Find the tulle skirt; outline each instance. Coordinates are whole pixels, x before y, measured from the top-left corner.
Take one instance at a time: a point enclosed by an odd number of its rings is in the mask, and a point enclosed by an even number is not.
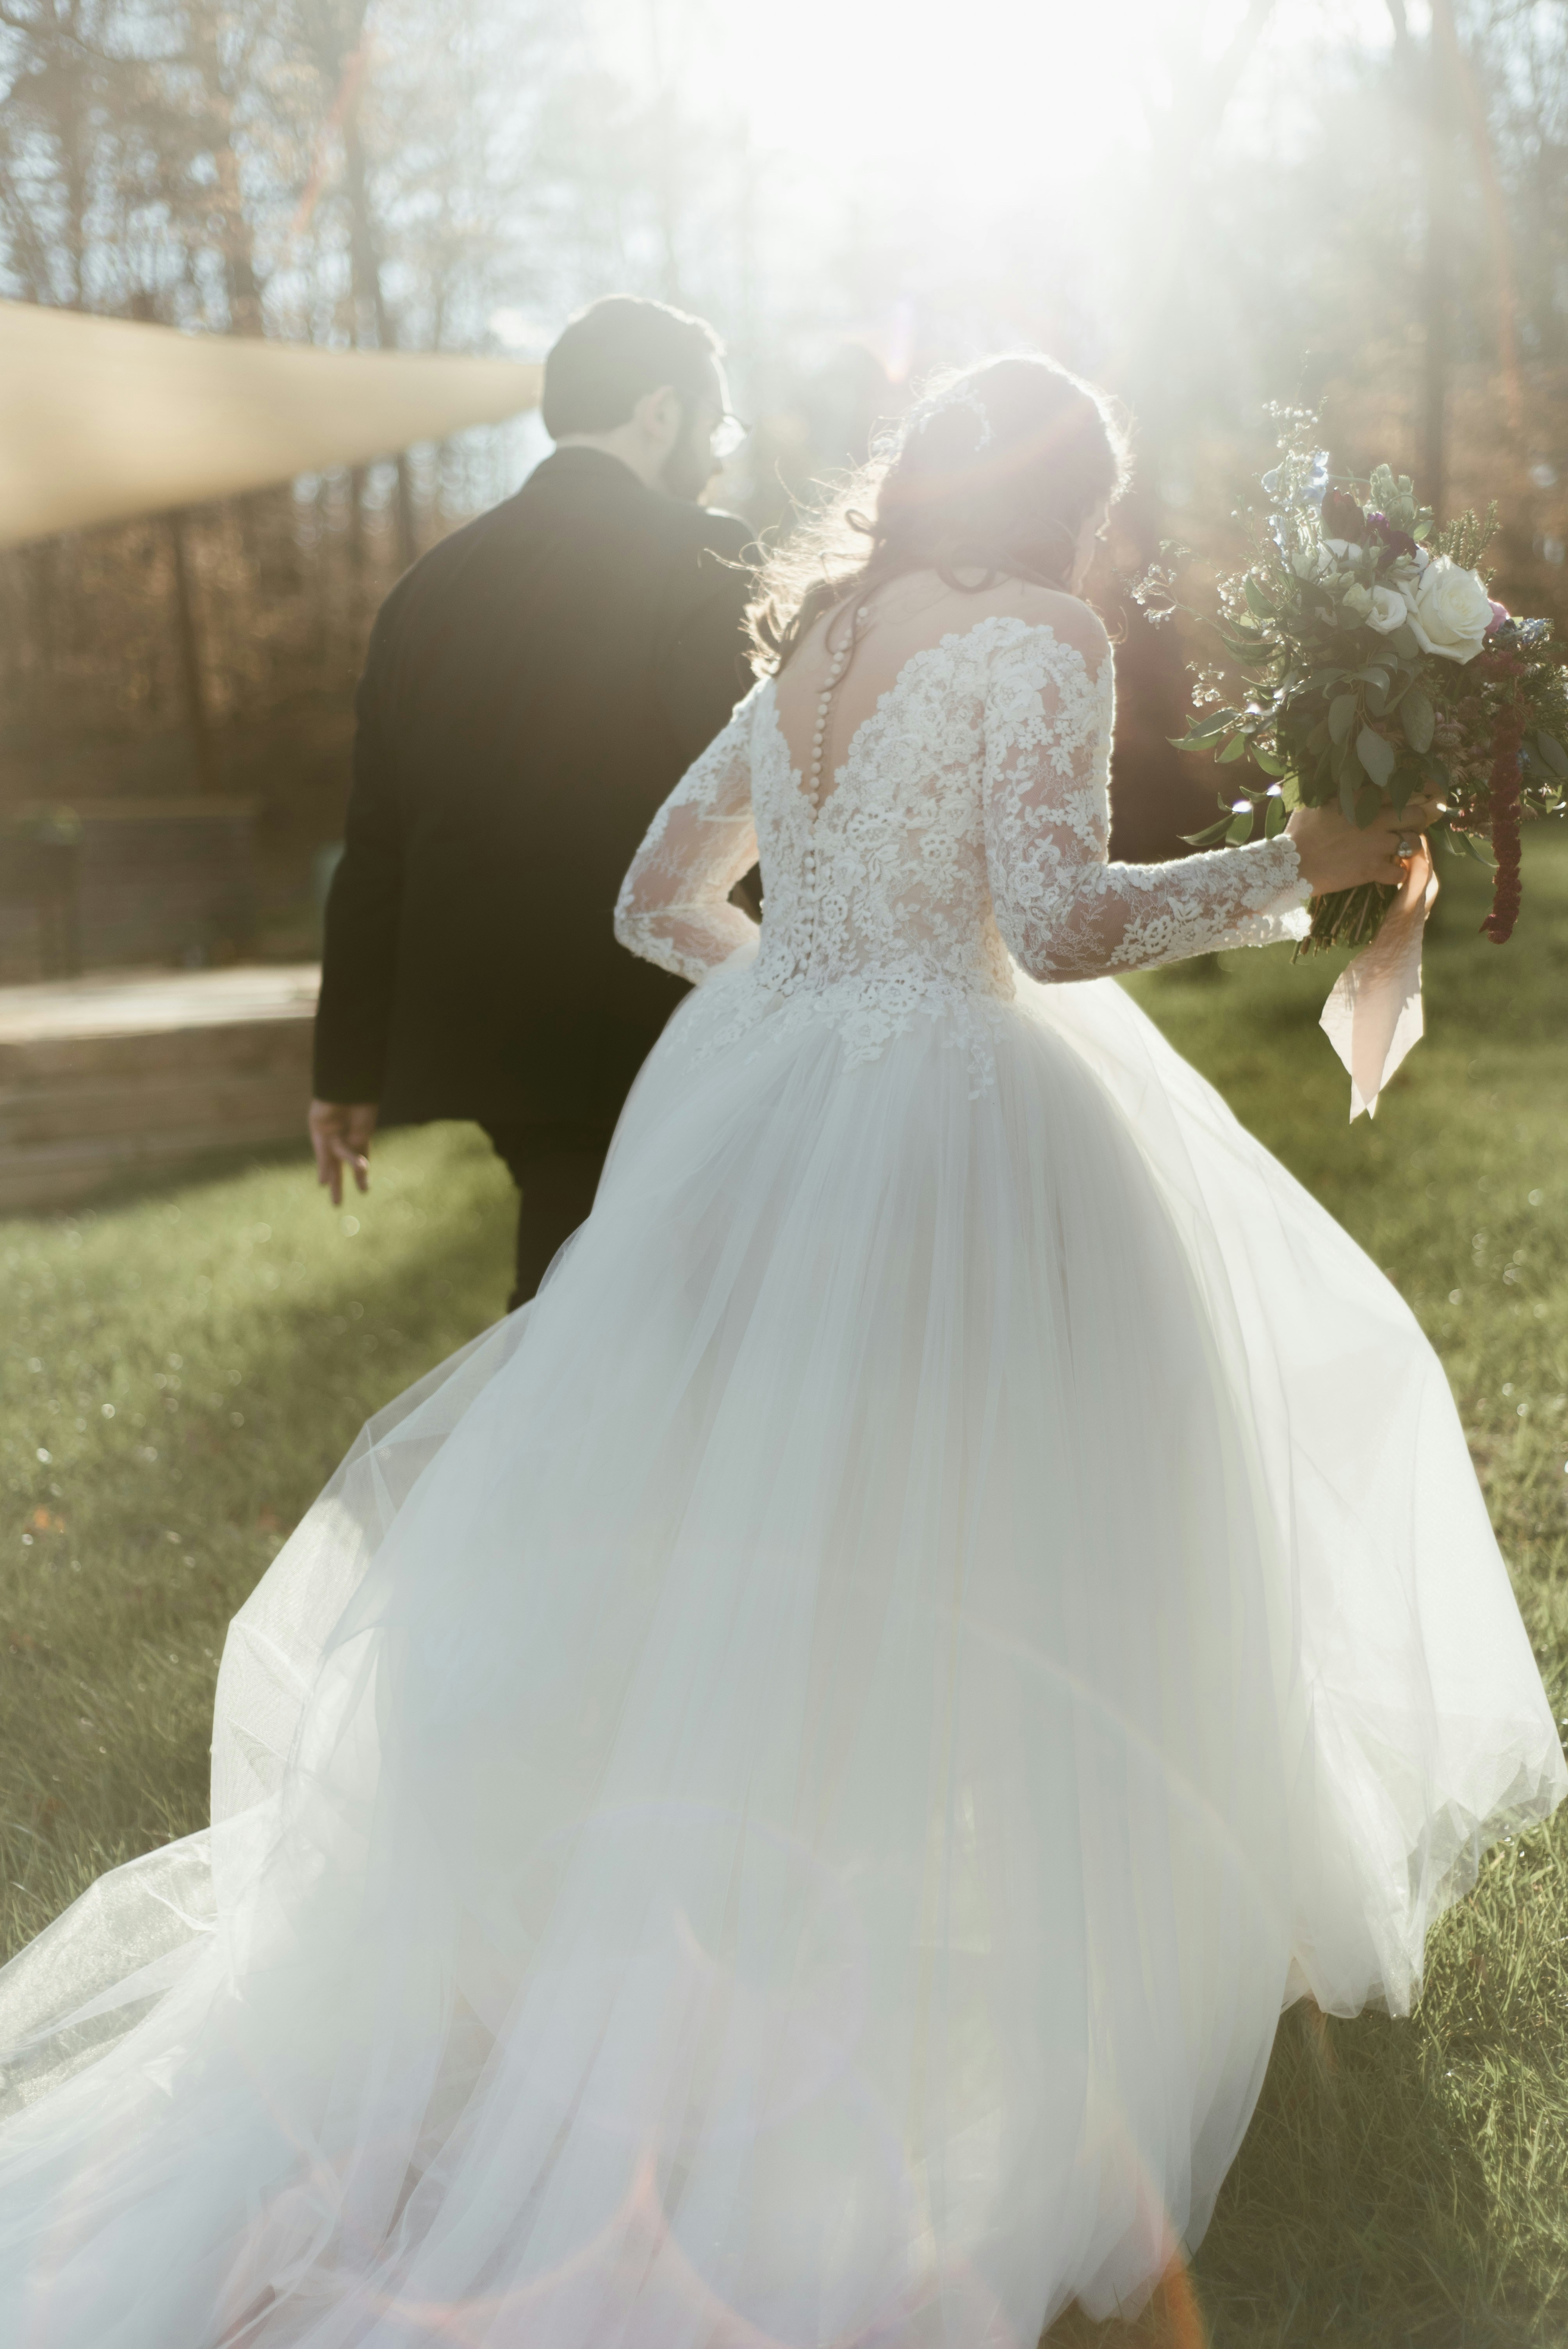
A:
[[[713,1003],[686,1006],[638,1080],[593,1210],[539,1296],[373,1421],[232,1627],[218,1689],[212,1829],[108,1875],[0,1976],[12,2103],[0,2129],[0,2338],[23,2349],[1027,2349],[1062,2302],[1130,2308],[1203,2226],[1255,2100],[1283,2002],[1408,2007],[1428,1929],[1494,1834],[1548,1812],[1565,1791],[1562,1753],[1438,1364],[1394,1289],[1108,981],[1046,990],[1024,981],[995,1019],[995,1080],[976,1092],[948,1019],[922,1017],[869,1061],[785,1004],[705,1058],[691,1048]]]

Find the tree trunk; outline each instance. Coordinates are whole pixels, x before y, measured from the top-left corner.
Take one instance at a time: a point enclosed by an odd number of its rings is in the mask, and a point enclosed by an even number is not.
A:
[[[172,560],[175,623],[187,722],[190,730],[199,791],[204,794],[215,794],[220,789],[216,748],[207,702],[199,637],[192,573],[188,554],[185,514],[178,512],[168,514],[167,524]]]
[[[1425,75],[1423,134],[1426,222],[1420,290],[1422,329],[1421,422],[1418,492],[1440,515],[1446,492],[1448,386],[1450,365],[1451,301],[1449,276],[1453,233],[1451,57],[1455,37],[1451,0],[1433,0]]]
[[[394,349],[397,339],[385,301],[359,126],[356,94],[343,120],[346,189],[350,208],[350,256],[356,342],[365,343],[366,315],[368,310],[377,348]],[[411,476],[406,451],[397,453],[396,520],[398,568],[405,571],[416,559],[418,552]]]

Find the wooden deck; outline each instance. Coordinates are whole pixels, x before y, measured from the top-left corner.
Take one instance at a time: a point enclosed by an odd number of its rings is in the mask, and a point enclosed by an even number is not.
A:
[[[241,967],[193,973],[128,972],[0,988],[0,1213],[71,1205],[123,1174],[170,1169],[211,1149],[302,1141],[310,1086],[311,1030],[320,970],[311,965]]]

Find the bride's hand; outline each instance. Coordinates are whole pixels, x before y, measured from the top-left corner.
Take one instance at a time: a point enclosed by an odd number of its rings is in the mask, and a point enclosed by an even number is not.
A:
[[[1302,875],[1318,896],[1370,883],[1397,884],[1404,877],[1406,855],[1418,843],[1422,832],[1439,812],[1442,802],[1429,796],[1411,797],[1400,815],[1385,806],[1365,830],[1347,823],[1336,803],[1295,812],[1284,829],[1296,847]]]

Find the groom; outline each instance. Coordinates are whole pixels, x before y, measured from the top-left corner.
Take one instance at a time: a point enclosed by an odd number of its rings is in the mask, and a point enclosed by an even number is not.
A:
[[[696,502],[719,467],[715,440],[728,419],[718,341],[705,323],[653,302],[614,297],[596,303],[570,323],[546,360],[542,418],[556,446],[516,495],[438,544],[397,585],[377,618],[361,686],[345,850],[328,898],[309,1127],[320,1180],[340,1202],[346,1167],[364,1190],[376,1123],[461,1117],[482,1124],[521,1191],[512,1309],[531,1296],[556,1249],[588,1213],[611,1131],[629,1084],[684,987],[614,945],[611,919],[621,880],[655,810],[750,682],[742,650],[745,525]]]

